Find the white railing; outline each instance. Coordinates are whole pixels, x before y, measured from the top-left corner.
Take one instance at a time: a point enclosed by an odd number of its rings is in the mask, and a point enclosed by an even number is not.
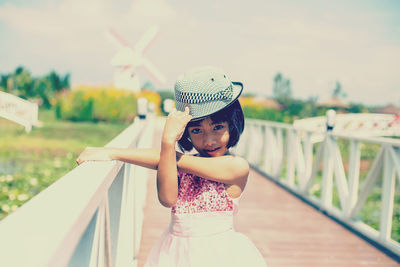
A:
[[[322,140],[313,138],[313,132],[302,129],[298,129],[289,124],[275,123],[257,120],[246,120],[246,128],[235,152],[247,158],[251,165],[282,185],[340,221],[349,226],[368,238],[383,246],[396,255],[400,255],[400,244],[391,238],[393,216],[396,175],[400,181],[400,140],[388,138],[362,137],[335,134],[327,132]],[[378,187],[381,195],[381,204],[379,228],[377,231],[365,223],[358,217],[372,191]],[[363,158],[361,150],[367,147],[374,150],[369,157],[373,157],[373,161],[368,170],[365,178],[360,173],[360,164]],[[349,151],[338,148],[345,144],[349,147]],[[377,185],[378,180],[383,182],[381,186]],[[334,195],[339,199],[334,204]],[[315,196],[316,190],[320,193],[319,197]],[[345,158],[345,165],[342,159]]]
[[[0,222],[0,266],[17,267],[69,266],[73,267],[86,266],[136,266],[140,242],[143,217],[143,208],[146,192],[146,185],[147,169],[115,161],[106,162],[87,162],[77,167],[50,186],[13,213]],[[106,146],[123,148],[132,147],[151,147],[154,124],[154,119],[151,117],[145,120],[136,119],[134,123]]]
[[[378,136],[400,136],[400,119],[399,115],[389,114],[365,113],[352,114],[347,113],[345,114],[340,114],[334,115],[334,127],[333,132],[338,133],[355,134],[358,136],[367,136],[371,137]],[[326,132],[327,116],[319,116],[304,119],[296,120],[293,125],[298,129],[305,129],[313,131],[316,134]]]
[[[17,96],[0,91],[0,117],[4,117],[4,118],[15,122],[24,126],[26,131],[26,132],[30,132],[33,126],[38,126],[41,124],[38,120],[38,104],[30,102]]]

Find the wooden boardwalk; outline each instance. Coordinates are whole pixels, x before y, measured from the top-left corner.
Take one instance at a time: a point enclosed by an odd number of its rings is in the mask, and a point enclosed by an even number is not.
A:
[[[329,218],[267,179],[255,171],[251,171],[248,184],[240,202],[239,211],[235,219],[236,230],[245,234],[254,242],[264,257],[269,266],[364,266],[400,266],[392,259]],[[169,209],[162,207],[157,200],[155,180],[155,172],[152,170],[148,182],[148,192],[141,247],[139,254],[139,266],[143,266],[148,253],[155,241],[168,226],[170,213]]]

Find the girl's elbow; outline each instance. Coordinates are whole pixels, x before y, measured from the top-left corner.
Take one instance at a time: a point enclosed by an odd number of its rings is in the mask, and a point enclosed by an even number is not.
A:
[[[161,205],[167,208],[172,208],[175,204],[177,202],[168,202],[162,201],[160,200]]]
[[[247,161],[242,158],[236,157],[234,161],[232,161],[232,169],[236,170],[234,172],[237,176],[242,177],[247,177],[249,173],[250,169],[250,167]]]
[[[173,207],[176,203],[177,201],[177,197],[167,197],[159,196],[159,201],[164,207],[169,208]]]

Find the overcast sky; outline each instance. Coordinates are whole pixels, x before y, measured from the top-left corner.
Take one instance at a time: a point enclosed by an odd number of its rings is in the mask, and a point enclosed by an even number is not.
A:
[[[330,96],[336,81],[340,81],[349,101],[370,104],[400,103],[400,0],[385,0],[287,1],[249,0],[245,1],[219,0],[188,1],[182,0],[117,0],[0,0],[0,73],[9,73],[21,64],[26,67],[35,75],[42,75],[53,69],[62,74],[70,72],[73,85],[84,84],[112,84],[114,68],[110,64],[110,60],[118,49],[106,36],[106,31],[111,27],[133,46],[152,25],[160,24],[160,32],[156,39],[144,53],[168,79],[163,88],[172,88],[175,80],[179,74],[193,67],[205,65],[219,66],[224,69],[232,80],[241,81],[245,84],[245,91],[271,96],[273,76],[278,72],[291,79],[294,96],[303,99],[317,95],[321,101]],[[139,70],[141,79],[144,83],[148,78],[145,70]]]

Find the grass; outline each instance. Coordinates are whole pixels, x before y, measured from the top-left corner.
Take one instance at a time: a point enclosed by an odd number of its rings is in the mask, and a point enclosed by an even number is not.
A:
[[[39,110],[39,120],[43,122],[43,126],[39,128],[34,127],[30,133],[26,133],[24,127],[1,118],[0,120],[0,220],[19,207],[31,198],[60,178],[76,166],[75,160],[81,151],[87,146],[103,146],[129,125],[126,123],[101,123],[79,122],[60,121],[55,118],[53,110]]]

